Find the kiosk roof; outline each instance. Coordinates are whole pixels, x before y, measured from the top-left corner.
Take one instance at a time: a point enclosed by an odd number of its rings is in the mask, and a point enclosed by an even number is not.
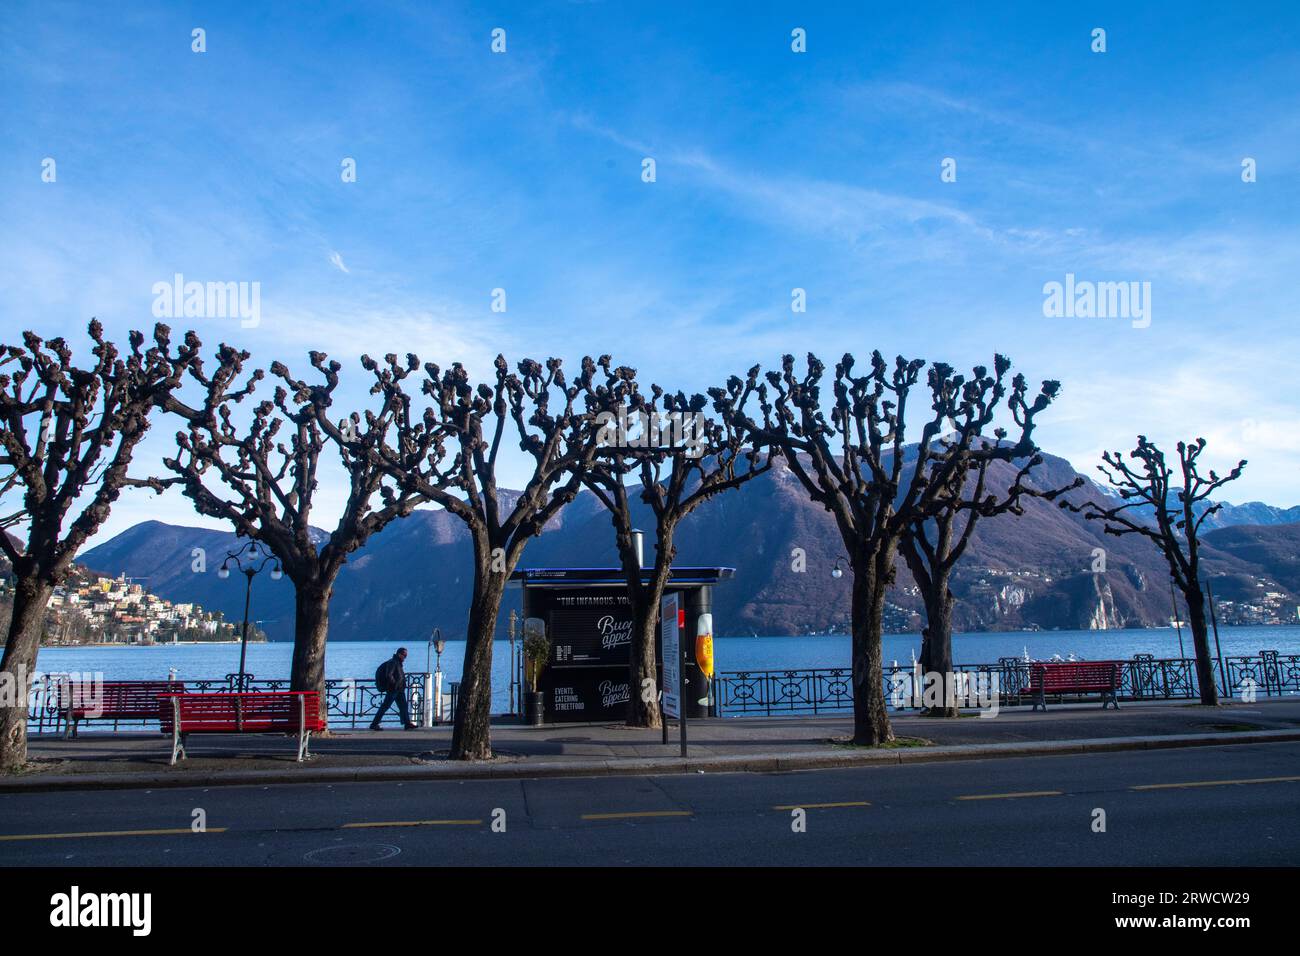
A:
[[[510,586],[531,587],[544,587],[623,586],[626,582],[621,568],[547,568],[543,569],[520,569],[511,574]],[[709,586],[734,577],[735,568],[726,567],[676,567],[671,569],[669,583],[675,586]],[[645,577],[649,577],[650,569],[642,569]]]

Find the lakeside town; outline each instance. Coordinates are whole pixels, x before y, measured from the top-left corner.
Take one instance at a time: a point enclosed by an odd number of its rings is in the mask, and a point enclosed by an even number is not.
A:
[[[51,598],[42,641],[45,646],[124,645],[142,645],[231,642],[240,640],[241,623],[225,621],[222,611],[209,611],[192,602],[173,602],[151,593],[141,584],[124,575],[106,577],[77,566],[66,583],[55,588]],[[11,578],[0,579],[0,626],[7,626],[12,607],[14,586]],[[250,623],[249,642],[265,641],[266,635]]]

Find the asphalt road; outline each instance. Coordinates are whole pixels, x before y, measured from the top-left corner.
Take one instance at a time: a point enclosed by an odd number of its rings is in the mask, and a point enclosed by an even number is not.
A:
[[[214,788],[0,795],[0,866],[17,865],[442,865],[803,865],[1294,865],[1300,862],[1300,743],[956,762],[778,774],[725,774]],[[196,809],[205,814],[207,833],[191,829]],[[1097,809],[1105,812],[1105,832],[1093,832]],[[802,808],[807,829],[796,833],[797,808]]]

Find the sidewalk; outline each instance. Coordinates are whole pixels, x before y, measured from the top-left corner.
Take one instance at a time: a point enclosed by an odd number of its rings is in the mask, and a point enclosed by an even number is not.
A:
[[[536,729],[505,721],[493,725],[494,760],[474,764],[446,760],[451,728],[443,726],[428,730],[343,731],[312,742],[313,759],[298,765],[292,739],[278,736],[191,736],[188,760],[168,766],[170,741],[157,734],[84,732],[75,740],[40,735],[29,740],[30,773],[0,778],[0,791],[188,786],[395,779],[449,779],[707,771],[777,771],[871,764],[1161,747],[1300,740],[1300,698],[1274,698],[1247,704],[1233,701],[1211,711],[1189,702],[1125,703],[1119,712],[1094,704],[1064,705],[1033,714],[1026,706],[1004,710],[995,718],[928,719],[909,713],[891,715],[898,747],[860,748],[847,744],[853,726],[850,716],[710,719],[688,722],[689,758],[681,760],[677,724],[671,724],[666,747],[659,731],[634,730],[618,725],[552,725]]]

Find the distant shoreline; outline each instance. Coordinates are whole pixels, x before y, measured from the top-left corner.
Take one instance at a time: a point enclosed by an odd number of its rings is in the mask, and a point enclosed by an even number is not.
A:
[[[71,648],[124,648],[190,646],[217,646],[238,645],[242,642],[238,639],[218,641],[177,641],[155,642],[146,644],[138,643],[112,642],[89,642],[74,644],[41,644],[42,649]],[[248,644],[291,643],[290,642],[253,641],[249,640]]]
[[[1159,626],[1140,626],[1091,630],[1064,628],[1026,628],[1002,631],[992,630],[953,631],[952,637],[1001,636],[1012,634],[1034,635],[1069,634],[1098,634],[1170,632],[1177,634],[1178,629],[1171,625]],[[782,639],[797,638],[851,638],[851,633],[846,631],[791,634],[747,634],[715,635],[715,640],[770,638]],[[1300,621],[1288,623],[1265,623],[1230,625],[1220,623],[1220,628],[1237,630],[1300,627]],[[337,643],[389,643],[404,640],[396,637],[383,637],[370,639],[348,638]],[[885,631],[882,637],[920,637],[920,631]],[[447,636],[446,642],[464,643],[464,637]],[[280,641],[269,639],[263,644],[291,644],[292,640]],[[423,639],[406,638],[411,646],[422,645]],[[498,634],[495,641],[508,641],[506,634]],[[1181,631],[1190,635],[1190,627],[1184,623]]]
[[[1067,634],[1080,638],[1095,636],[1099,638],[1121,634],[1176,634],[1178,629],[1172,626],[1114,628],[1098,630],[1064,629],[1023,629],[1008,631],[982,630],[952,632],[954,639],[969,639],[1015,635],[1030,637],[1045,637],[1055,634]],[[113,642],[101,642],[77,644],[41,644],[41,650],[66,650],[96,648],[155,648],[187,646],[192,647],[212,646],[217,647],[239,646],[239,639],[224,641],[183,641],[140,644]],[[807,639],[811,641],[823,639],[852,639],[849,632],[795,634],[752,634],[714,635],[717,641],[765,639]],[[369,639],[330,639],[329,644],[395,644],[404,642],[414,649],[426,643],[418,638],[392,636]],[[1221,630],[1248,631],[1300,627],[1298,622],[1276,624],[1220,625]],[[292,646],[293,640],[250,640],[248,644],[258,646]],[[883,638],[920,638],[920,631],[884,632]],[[464,637],[448,636],[446,642],[460,645],[466,641]],[[509,637],[503,633],[496,636],[496,643],[508,643]],[[1190,639],[1190,628],[1183,625],[1184,639]]]
[[[1178,627],[1162,626],[1114,628],[1091,630],[1060,628],[1028,628],[1004,631],[988,630],[954,631],[953,637],[1005,636],[1011,634],[1035,635],[1068,634],[1085,634],[1108,635],[1119,633],[1178,632]],[[125,644],[118,642],[91,643],[70,645],[41,645],[44,648],[105,647],[217,646],[236,645],[242,643],[237,639],[229,641],[193,641],[161,642],[153,644]],[[802,638],[852,638],[850,632],[826,632],[794,634],[751,634],[715,635],[716,640],[744,640],[772,638],[777,639]],[[379,644],[405,641],[413,647],[424,643],[422,639],[391,637],[369,638],[332,639],[331,643]],[[1292,623],[1265,623],[1219,626],[1236,630],[1300,627],[1299,621]],[[293,643],[291,639],[281,640],[268,639],[261,641],[249,641],[249,645],[287,645]],[[883,637],[920,637],[920,631],[883,632]],[[444,639],[450,643],[464,643],[464,637],[449,636]],[[508,642],[508,636],[500,633],[495,640],[499,642]],[[1184,623],[1182,630],[1190,636],[1190,627]]]

